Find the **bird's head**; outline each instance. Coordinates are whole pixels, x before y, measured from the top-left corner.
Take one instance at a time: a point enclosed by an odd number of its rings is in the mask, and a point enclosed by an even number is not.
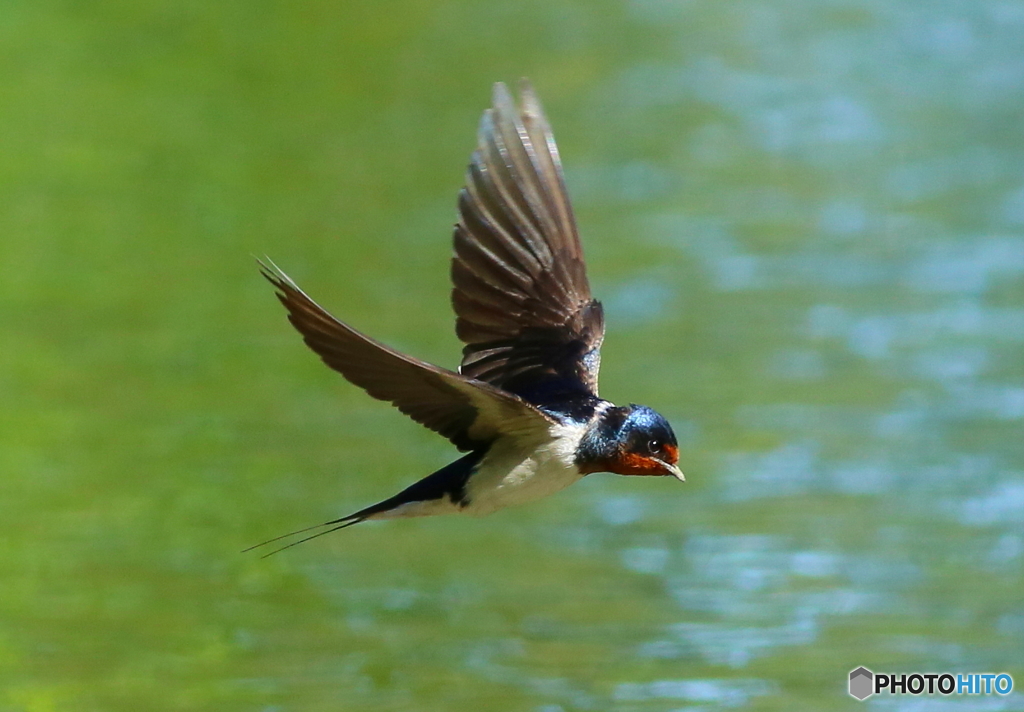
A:
[[[623,475],[643,475],[648,476],[669,475],[685,482],[684,476],[678,466],[678,447],[675,435],[667,420],[648,406],[631,405],[607,408],[590,425],[584,434],[577,450],[576,464],[584,474],[596,472],[610,472]]]

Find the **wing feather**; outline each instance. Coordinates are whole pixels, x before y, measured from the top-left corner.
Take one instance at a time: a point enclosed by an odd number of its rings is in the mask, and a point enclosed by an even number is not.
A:
[[[475,450],[485,447],[501,434],[518,434],[544,431],[554,420],[516,395],[505,392],[494,386],[402,354],[364,335],[335,318],[311,299],[286,275],[275,266],[260,262],[263,276],[276,288],[278,297],[287,310],[289,321],[302,335],[306,344],[330,367],[375,398],[390,402],[414,420],[446,437],[461,450]]]
[[[553,135],[532,87],[524,82],[521,88],[521,109],[503,84],[495,85],[492,108],[484,113],[478,135],[478,145],[467,171],[466,185],[459,197],[460,220],[454,231],[453,285],[452,302],[457,316],[456,333],[465,344],[460,373],[517,394],[540,406],[553,398],[571,394],[597,395],[600,348],[604,332],[602,305],[591,297],[581,246]]]

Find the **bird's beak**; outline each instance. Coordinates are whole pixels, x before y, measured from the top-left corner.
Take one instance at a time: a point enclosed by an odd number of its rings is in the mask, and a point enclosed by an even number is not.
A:
[[[685,482],[685,476],[684,474],[677,465],[670,464],[659,460],[660,464],[662,464],[666,471],[666,474],[669,474],[676,478],[681,482]]]

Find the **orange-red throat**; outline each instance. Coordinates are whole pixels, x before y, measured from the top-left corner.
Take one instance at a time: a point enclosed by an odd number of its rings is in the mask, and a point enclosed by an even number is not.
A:
[[[608,471],[622,475],[645,476],[673,476],[680,480],[685,481],[684,475],[677,466],[678,458],[678,447],[666,445],[662,447],[665,455],[664,459],[650,455],[633,452],[621,452],[607,463]]]

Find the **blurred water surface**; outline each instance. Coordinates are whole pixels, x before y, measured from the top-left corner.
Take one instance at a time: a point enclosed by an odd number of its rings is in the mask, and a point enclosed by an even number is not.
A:
[[[1024,679],[1024,3],[851,0],[555,2],[218,3],[9,1],[2,10],[0,65],[0,519],[0,710],[584,710],[855,710],[845,691],[847,671],[861,664],[882,671],[1006,671]],[[492,81],[532,77],[556,127],[597,293],[608,309],[602,395],[656,406],[676,423],[688,483],[595,476],[550,500],[480,520],[444,518],[360,526],[266,560],[237,552],[260,539],[343,514],[388,495],[454,456],[444,442],[344,383],[307,352],[255,270],[251,255],[269,254],[334,313],[397,347],[450,367],[458,362],[446,284],[454,201]],[[870,710],[1024,710],[1024,696],[871,701]]]

